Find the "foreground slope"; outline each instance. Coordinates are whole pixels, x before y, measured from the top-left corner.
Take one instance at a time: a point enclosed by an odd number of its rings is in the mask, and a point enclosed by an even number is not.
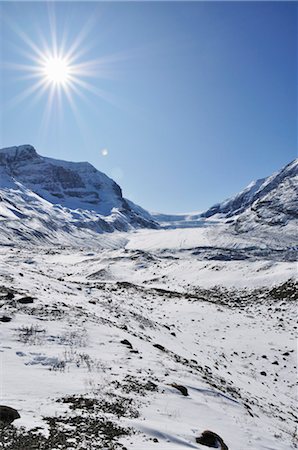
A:
[[[195,441],[202,431],[210,429],[222,437],[230,450],[294,450],[296,421],[295,376],[296,363],[295,340],[297,287],[292,281],[274,288],[264,286],[257,289],[222,288],[216,287],[205,289],[189,285],[179,292],[172,284],[156,287],[152,269],[152,279],[142,282],[138,278],[138,270],[150,264],[158,274],[162,256],[115,246],[114,250],[98,247],[96,251],[63,249],[1,249],[0,330],[3,393],[1,403],[16,408],[22,416],[1,433],[2,449],[19,450],[26,448],[61,449],[144,449],[180,450],[190,448],[205,449]],[[121,275],[125,277],[125,267],[134,267],[137,282],[119,281],[113,266],[122,264]],[[188,396],[183,396],[174,384],[182,385],[187,390]]]

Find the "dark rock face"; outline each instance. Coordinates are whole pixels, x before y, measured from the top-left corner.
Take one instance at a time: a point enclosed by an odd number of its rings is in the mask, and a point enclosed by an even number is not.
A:
[[[200,436],[196,438],[196,442],[202,445],[213,448],[217,448],[221,450],[228,450],[228,448],[221,437],[215,433],[209,430],[205,430]]]
[[[17,410],[8,406],[0,405],[0,426],[4,427],[11,424],[13,421],[21,417]]]

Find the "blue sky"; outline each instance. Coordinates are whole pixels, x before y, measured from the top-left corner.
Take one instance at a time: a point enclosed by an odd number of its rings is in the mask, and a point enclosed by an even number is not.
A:
[[[121,184],[124,195],[149,210],[168,212],[184,212],[201,210],[237,192],[252,180],[268,175],[296,157],[297,147],[297,4],[293,2],[239,2],[91,3],[83,2],[53,3],[1,2],[1,147],[32,143],[40,154],[56,158],[77,161],[87,160]],[[83,30],[87,31],[77,50],[78,62],[102,59],[94,65],[92,74],[80,76],[92,89],[80,88],[80,93],[72,95],[76,115],[63,92],[60,107],[56,93],[47,121],[45,115],[49,101],[49,88],[39,97],[38,90],[21,101],[19,97],[40,80],[23,77],[30,72],[15,68],[15,64],[38,66],[39,62],[29,59],[34,53],[26,41],[27,37],[43,52],[45,43],[52,48],[53,23],[56,24],[56,37],[58,49],[64,36],[67,50]],[[108,148],[108,156],[101,155],[102,148]],[[97,95],[100,90],[104,97]]]

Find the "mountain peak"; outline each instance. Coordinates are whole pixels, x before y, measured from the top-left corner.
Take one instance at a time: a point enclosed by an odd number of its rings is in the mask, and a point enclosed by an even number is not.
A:
[[[14,146],[0,149],[0,163],[2,163],[6,161],[8,163],[12,161],[17,161],[15,160],[22,161],[37,158],[38,156],[37,152],[33,146],[29,144],[24,144],[26,145]]]

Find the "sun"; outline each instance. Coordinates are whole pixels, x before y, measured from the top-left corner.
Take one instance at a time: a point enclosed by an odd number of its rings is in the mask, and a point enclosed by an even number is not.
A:
[[[33,105],[41,100],[44,102],[44,111],[41,120],[41,126],[46,129],[51,120],[63,120],[63,107],[69,106],[80,128],[84,121],[79,104],[84,101],[88,106],[96,98],[117,106],[117,100],[112,93],[101,87],[100,80],[108,80],[114,77],[115,64],[126,58],[126,54],[116,54],[96,55],[95,50],[87,38],[92,29],[97,23],[97,15],[90,17],[80,30],[75,30],[75,34],[67,27],[58,30],[55,11],[49,8],[49,29],[35,31],[38,41],[27,34],[14,23],[11,24],[13,31],[20,37],[20,46],[16,49],[27,58],[21,64],[17,62],[5,62],[7,68],[21,72],[20,78],[29,85],[23,89],[14,97],[10,99],[9,105],[15,107],[21,102],[28,101]],[[107,157],[106,148],[102,155]]]
[[[56,85],[65,85],[70,79],[71,67],[69,62],[66,58],[60,57],[49,57],[45,59],[43,67],[43,72],[44,76],[47,81]]]

